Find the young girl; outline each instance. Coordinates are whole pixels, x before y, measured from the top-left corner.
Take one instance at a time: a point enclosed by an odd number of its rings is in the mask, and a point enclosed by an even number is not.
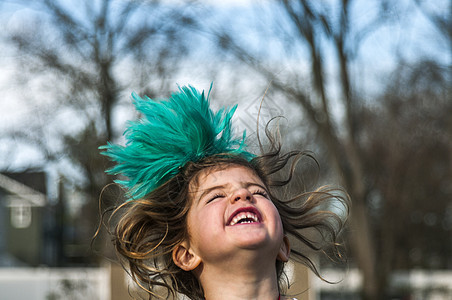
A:
[[[209,99],[192,87],[182,87],[167,100],[156,101],[133,94],[133,102],[143,118],[130,124],[124,135],[127,141],[125,146],[109,144],[101,148],[116,164],[108,173],[123,176],[118,182],[126,188],[128,200],[113,212],[120,215],[113,234],[115,248],[125,268],[136,282],[149,293],[151,299],[162,295],[160,287],[166,288],[166,295],[176,297],[181,294],[191,299],[258,299],[262,300],[293,299],[284,297],[284,265],[290,257],[305,264],[319,276],[315,266],[307,255],[307,250],[322,251],[329,245],[338,254],[336,238],[343,225],[342,220],[334,213],[319,209],[336,198],[347,208],[346,202],[335,189],[321,188],[313,192],[301,191],[294,197],[288,197],[289,191],[281,190],[295,178],[296,162],[309,154],[299,151],[281,153],[281,144],[266,131],[270,142],[269,151],[258,155],[248,152],[245,142],[245,133],[239,138],[233,136],[231,118],[236,108],[222,109],[215,113],[209,107]],[[316,228],[323,240],[316,243],[314,233]],[[261,152],[265,148],[259,141]]]

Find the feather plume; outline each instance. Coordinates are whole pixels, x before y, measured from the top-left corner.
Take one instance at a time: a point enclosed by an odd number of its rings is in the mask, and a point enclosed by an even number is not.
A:
[[[115,175],[123,174],[127,179],[115,181],[128,189],[128,196],[132,199],[142,198],[176,175],[185,164],[190,161],[196,162],[206,157],[218,154],[233,154],[241,156],[249,160],[254,156],[245,150],[245,130],[241,139],[233,136],[231,119],[238,105],[234,105],[231,109],[222,108],[215,114],[209,107],[209,94],[205,97],[204,92],[200,93],[194,88],[190,86],[179,87],[178,92],[172,94],[169,99],[159,101],[150,99],[146,95],[143,99],[136,94],[132,94],[133,103],[142,116],[139,120],[129,122],[128,127],[124,133],[126,140],[125,146],[108,143],[108,144],[99,148],[106,151],[101,152],[117,164],[106,172]]]

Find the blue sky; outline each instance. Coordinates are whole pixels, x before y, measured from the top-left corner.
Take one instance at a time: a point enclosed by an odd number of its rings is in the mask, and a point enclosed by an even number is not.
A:
[[[379,91],[380,86],[376,80],[381,76],[395,67],[396,62],[401,58],[407,61],[414,61],[424,57],[434,57],[438,60],[442,60],[446,65],[451,65],[451,56],[448,42],[439,38],[436,29],[411,1],[407,0],[392,1],[393,9],[388,9],[392,21],[369,35],[361,48],[356,64],[363,76],[358,78],[370,93]],[[278,22],[277,18],[270,16],[275,10],[272,1],[209,1],[200,2],[211,9],[216,18],[201,17],[212,22],[213,27],[222,22],[229,22],[232,31],[242,35],[242,40],[246,40],[252,48],[267,55],[267,59],[274,65],[279,65],[281,74],[294,67],[305,68],[308,61],[304,56],[305,61],[291,61],[290,57],[284,56],[282,46],[270,37],[266,40],[258,37],[253,33],[260,25],[264,28],[270,22]],[[18,71],[13,63],[14,59],[18,54],[5,47],[4,41],[0,32],[0,92],[2,96],[0,100],[0,130],[22,125],[24,121],[40,103],[35,103],[36,107],[21,104],[25,93],[18,89],[13,80],[14,73]],[[34,13],[32,9],[14,4],[8,1],[0,2],[0,23],[6,30],[19,29],[23,26],[22,20],[26,20]],[[362,0],[355,3],[353,23],[356,28],[362,27],[374,17],[380,1],[376,0]],[[174,82],[181,84],[191,83],[207,90],[212,80],[202,72],[194,73],[187,61],[186,73],[174,74]],[[22,155],[16,161],[7,163],[14,166],[25,165],[40,160],[39,154],[25,147]],[[445,13],[450,12],[450,1],[446,0],[427,1],[428,11]],[[206,40],[199,53],[194,55],[195,64],[201,63],[213,55]],[[255,83],[254,78],[243,78],[244,86],[267,86],[266,82]],[[250,101],[257,99],[262,95],[253,94],[263,89],[257,88],[247,96]],[[224,82],[229,82],[230,69],[226,68],[222,75]],[[215,82],[215,89],[222,90],[226,88],[221,86],[222,82]],[[330,68],[332,73],[335,64],[331,58]],[[4,144],[0,146],[0,154],[4,153],[2,149],[8,146]],[[320,3],[337,3],[332,0],[317,2]],[[47,99],[44,95],[36,99]],[[125,114],[124,118],[128,118],[130,114]],[[6,167],[4,162],[0,167]],[[177,1],[171,1],[172,5]]]

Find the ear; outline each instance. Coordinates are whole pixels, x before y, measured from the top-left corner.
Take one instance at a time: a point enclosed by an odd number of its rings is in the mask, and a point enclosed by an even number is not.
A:
[[[290,254],[290,244],[289,240],[287,236],[284,236],[277,256],[277,260],[284,262],[287,262],[289,258]]]
[[[189,248],[188,243],[184,242],[182,242],[173,249],[172,256],[173,262],[179,267],[183,270],[188,271],[194,270],[201,262],[202,261],[200,257],[198,256]]]

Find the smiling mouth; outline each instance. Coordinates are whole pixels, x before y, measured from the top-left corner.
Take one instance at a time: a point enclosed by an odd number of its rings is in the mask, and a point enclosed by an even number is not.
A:
[[[232,226],[240,224],[260,223],[261,221],[260,213],[255,208],[251,207],[252,208],[242,208],[235,211],[231,216],[227,224],[228,226]]]

